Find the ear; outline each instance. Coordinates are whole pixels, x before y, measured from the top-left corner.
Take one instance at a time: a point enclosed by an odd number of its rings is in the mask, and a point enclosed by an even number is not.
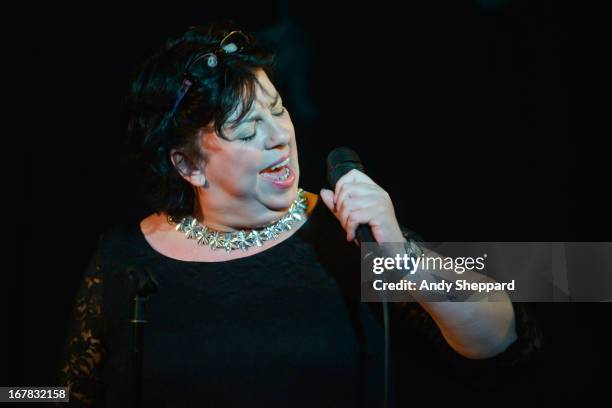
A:
[[[197,164],[184,152],[173,148],[170,153],[170,158],[174,166],[182,177],[196,187],[207,187],[207,183],[204,171],[203,166]]]

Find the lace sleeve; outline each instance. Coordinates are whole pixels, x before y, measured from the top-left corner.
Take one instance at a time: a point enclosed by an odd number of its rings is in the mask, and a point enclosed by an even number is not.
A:
[[[61,386],[70,387],[70,400],[71,406],[82,406],[87,407],[100,406],[102,391],[100,376],[100,368],[105,356],[104,345],[103,314],[102,310],[103,280],[100,262],[99,245],[98,250],[91,260],[82,278],[75,300],[70,319],[69,326],[60,366],[59,379]]]

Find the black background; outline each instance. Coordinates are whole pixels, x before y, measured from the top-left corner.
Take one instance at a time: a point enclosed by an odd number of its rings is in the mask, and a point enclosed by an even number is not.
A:
[[[10,354],[19,360],[6,385],[50,385],[67,324],[67,316],[80,276],[94,248],[98,234],[114,224],[142,219],[146,212],[134,190],[135,181],[119,161],[123,132],[121,108],[133,68],[170,36],[177,35],[187,26],[230,17],[254,32],[276,27],[280,64],[275,82],[292,114],[298,140],[302,188],[317,193],[325,184],[325,156],[334,146],[349,145],[360,154],[368,174],[392,196],[399,221],[432,241],[609,241],[603,196],[606,184],[586,185],[582,169],[597,156],[579,154],[584,146],[586,126],[569,129],[569,67],[577,58],[569,52],[569,29],[575,23],[574,10],[555,1],[413,1],[399,7],[376,2],[332,7],[330,2],[180,2],[117,4],[98,2],[69,6],[31,7],[25,48],[35,62],[28,65],[36,72],[35,102],[28,105],[31,120],[23,128],[23,214],[16,226],[17,252],[17,293],[24,293],[22,316],[9,310],[15,321]],[[610,340],[603,323],[609,320],[602,304],[538,304],[537,309],[554,342],[546,356],[553,377],[542,377],[539,384],[522,384],[525,398],[541,402],[586,401],[601,389],[609,355],[604,346]],[[399,383],[413,381],[407,372]]]

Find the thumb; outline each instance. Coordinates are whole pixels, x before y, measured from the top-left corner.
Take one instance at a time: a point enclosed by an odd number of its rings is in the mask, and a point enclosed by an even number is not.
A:
[[[335,213],[334,208],[334,203],[333,201],[334,195],[332,190],[322,188],[320,192],[320,195],[322,199],[325,204],[330,210],[333,213]]]

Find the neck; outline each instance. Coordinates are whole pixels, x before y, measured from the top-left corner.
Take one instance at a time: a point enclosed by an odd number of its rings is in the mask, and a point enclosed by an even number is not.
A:
[[[300,191],[294,203],[290,206],[288,214],[268,227],[261,229],[235,232],[227,230],[221,232],[211,225],[199,223],[191,217],[186,217],[181,220],[176,229],[182,233],[189,239],[196,239],[200,245],[210,245],[212,249],[222,248],[229,252],[236,249],[249,250],[247,249],[255,246],[262,247],[264,242],[277,239],[282,234],[292,229],[292,224],[301,224],[306,218],[308,202],[306,196]]]
[[[299,196],[297,193],[290,206],[279,210],[272,210],[255,201],[245,202],[239,202],[228,208],[227,203],[222,208],[214,205],[208,201],[200,194],[198,202],[199,212],[196,217],[199,222],[207,227],[218,231],[231,232],[242,230],[259,229],[266,227],[282,219],[290,210],[293,204]],[[230,200],[219,200],[226,203]]]

